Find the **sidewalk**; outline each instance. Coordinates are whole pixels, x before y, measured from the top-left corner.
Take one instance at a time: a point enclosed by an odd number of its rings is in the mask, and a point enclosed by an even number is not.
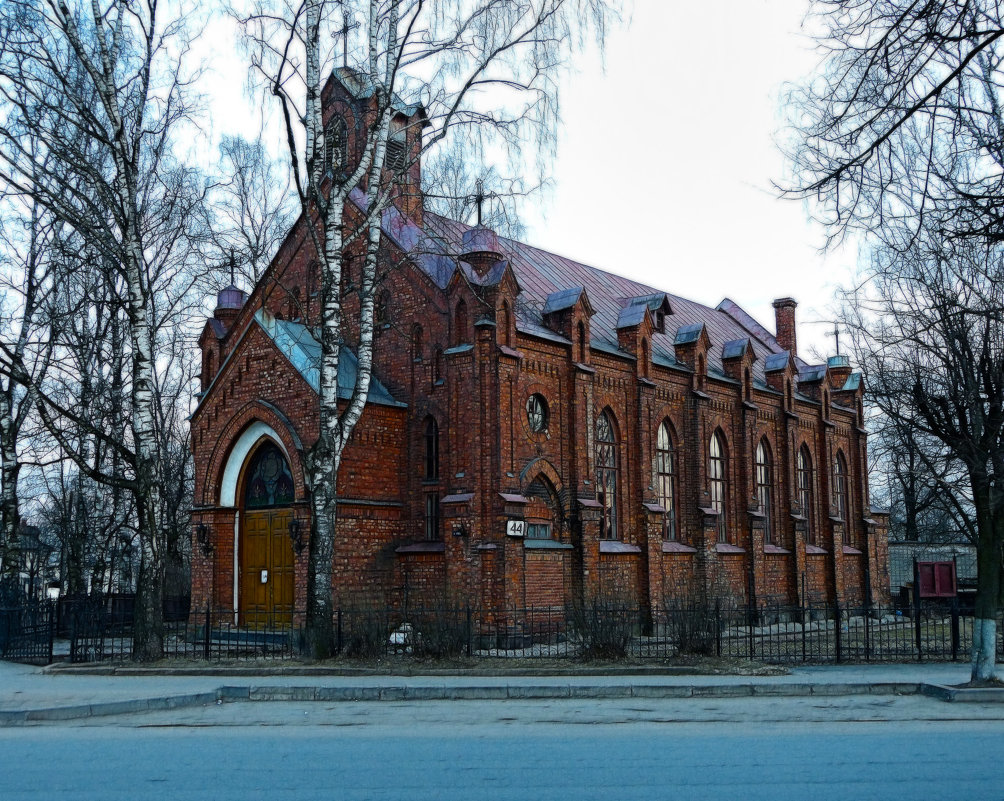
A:
[[[258,669],[217,667],[202,675],[179,675],[179,671],[131,667],[102,673],[65,667],[43,668],[0,662],[0,725],[14,725],[31,721],[62,720],[239,700],[262,701],[498,700],[517,698],[717,697],[878,694],[936,694],[931,687],[964,683],[969,677],[969,665],[961,663],[855,665],[793,667],[788,675],[772,676],[683,674],[611,668],[603,674],[551,675],[470,675],[460,671],[447,675],[332,675],[329,670],[298,667]],[[1004,700],[1004,690],[981,690],[980,700]],[[941,694],[944,700],[964,700]]]

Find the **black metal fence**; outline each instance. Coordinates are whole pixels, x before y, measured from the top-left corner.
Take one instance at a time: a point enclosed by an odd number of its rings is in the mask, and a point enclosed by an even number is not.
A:
[[[40,665],[52,663],[54,628],[54,605],[50,602],[39,601],[23,603],[16,606],[0,608],[0,658],[8,661]]]
[[[911,609],[768,605],[752,607],[721,602],[666,605],[655,610],[601,603],[577,607],[535,607],[500,610],[445,606],[338,610],[333,621],[336,651],[342,658],[467,659],[669,659],[699,657],[751,659],[778,664],[969,659],[974,621],[952,604],[926,602]],[[52,659],[52,638],[56,633],[69,641],[68,659],[75,662],[130,660],[133,646],[133,606],[119,597],[101,596],[37,606],[39,611],[17,615],[0,612],[0,636],[4,657],[43,662]],[[243,620],[229,610],[202,609],[165,622],[164,654],[168,659],[202,661],[288,660],[303,656],[302,613]],[[998,655],[1004,660],[1004,642],[998,627]]]

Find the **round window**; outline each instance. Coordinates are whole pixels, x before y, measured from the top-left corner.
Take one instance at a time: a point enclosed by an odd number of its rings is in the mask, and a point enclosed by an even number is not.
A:
[[[538,394],[534,394],[529,397],[526,405],[527,419],[529,427],[532,432],[537,433],[544,431],[547,426],[547,406],[546,402],[542,396]]]

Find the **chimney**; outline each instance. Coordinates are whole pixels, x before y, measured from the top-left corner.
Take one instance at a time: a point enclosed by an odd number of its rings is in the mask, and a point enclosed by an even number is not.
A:
[[[773,301],[773,306],[775,310],[776,328],[776,338],[780,346],[794,357],[797,353],[796,340],[796,331],[795,310],[798,302],[791,298],[781,298]]]

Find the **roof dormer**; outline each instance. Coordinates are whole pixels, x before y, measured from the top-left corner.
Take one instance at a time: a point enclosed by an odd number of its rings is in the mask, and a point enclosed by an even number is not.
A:
[[[664,334],[666,318],[673,313],[666,293],[654,293],[652,294],[632,297],[627,299],[626,307],[641,306],[647,309],[651,318],[653,331]]]
[[[643,304],[635,304],[624,307],[619,314],[616,329],[618,340],[618,348],[636,359],[638,378],[648,378],[651,364],[651,337],[654,330],[652,316],[647,306]]]
[[[675,359],[693,371],[694,375],[694,389],[703,390],[707,375],[707,354],[711,347],[711,342],[703,322],[680,327],[677,331],[674,338]]]

